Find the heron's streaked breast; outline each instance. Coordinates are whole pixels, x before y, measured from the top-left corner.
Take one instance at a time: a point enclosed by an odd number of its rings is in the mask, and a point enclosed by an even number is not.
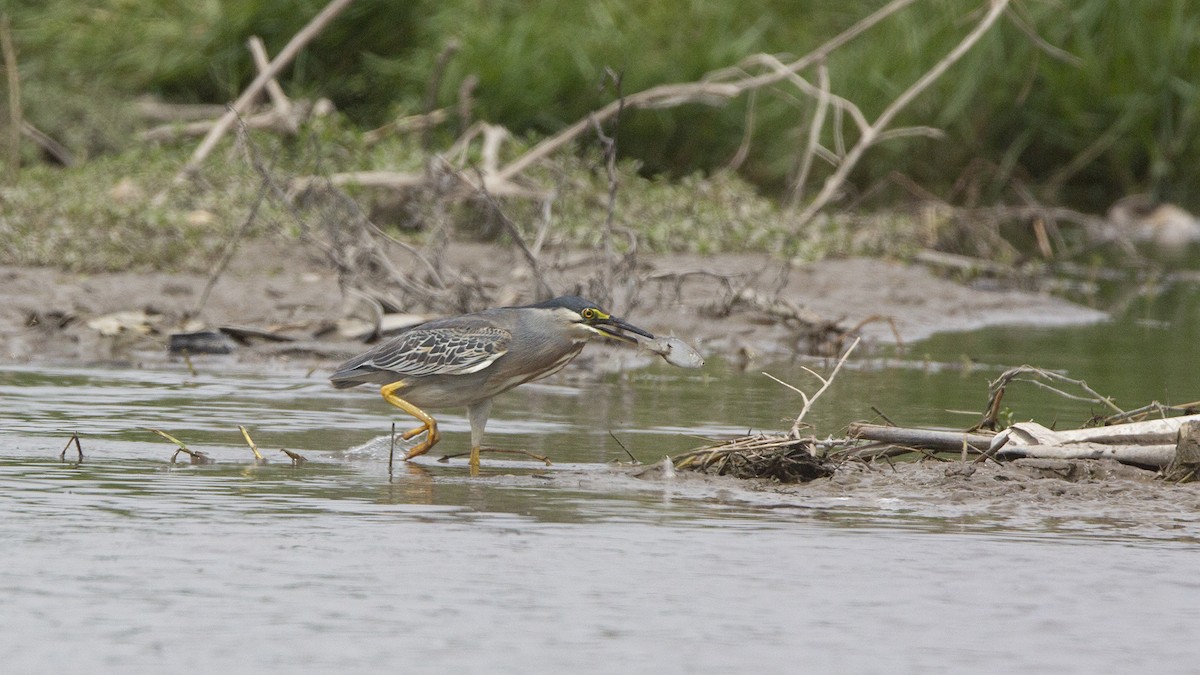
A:
[[[543,367],[531,372],[527,370],[505,373],[504,378],[497,385],[498,391],[504,391],[521,384],[553,375],[561,370],[581,352],[585,343],[580,342],[554,360]]]

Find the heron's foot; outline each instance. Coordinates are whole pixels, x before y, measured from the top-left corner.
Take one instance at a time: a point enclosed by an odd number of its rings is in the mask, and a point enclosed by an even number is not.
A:
[[[435,445],[440,441],[440,435],[435,421],[435,423],[418,427],[410,430],[401,435],[402,439],[407,441],[423,433],[427,433],[426,438],[405,453],[404,460],[408,461],[418,456],[425,454]]]

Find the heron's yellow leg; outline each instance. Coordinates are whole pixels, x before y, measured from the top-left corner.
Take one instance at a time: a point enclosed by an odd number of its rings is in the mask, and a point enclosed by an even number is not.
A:
[[[474,445],[471,449],[469,460],[469,466],[476,469],[480,466],[480,446]]]
[[[427,432],[426,439],[415,446],[407,452],[404,459],[408,460],[428,452],[440,439],[436,420],[421,409],[396,395],[396,391],[404,386],[403,381],[381,386],[381,395],[385,401],[411,415],[423,424],[406,432],[401,437],[405,440],[409,440],[423,432]]]

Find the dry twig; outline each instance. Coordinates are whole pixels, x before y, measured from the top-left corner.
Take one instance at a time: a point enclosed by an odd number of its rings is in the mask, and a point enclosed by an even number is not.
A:
[[[811,397],[802,390],[775,377],[765,372],[763,374],[778,383],[792,390],[801,396],[803,403],[801,411],[797,416],[789,432],[790,437],[798,439],[800,435],[800,428],[803,424],[804,419],[817,399],[825,392],[835,379],[837,374],[849,356],[860,342],[862,338],[856,338],[840,357],[827,379],[806,366],[801,366],[801,368],[821,381],[822,385]]]
[[[211,459],[208,455],[202,452],[192,450],[185,445],[182,441],[171,435],[158,429],[150,428],[145,429],[173,443],[177,446],[177,450],[172,456],[170,461],[173,465],[176,462],[177,456],[181,453],[188,455],[192,464],[201,465],[210,463]]]
[[[60,454],[60,460],[65,460],[65,455],[72,445],[73,444],[77,452],[77,462],[82,462],[84,458],[79,437],[77,432],[73,432],[70,439],[67,442]]]
[[[1102,405],[1114,411],[1117,416],[1126,415],[1125,411],[1116,406],[1111,397],[1103,396],[1087,385],[1085,381],[1068,377],[1062,374],[1027,365],[1023,365],[1006,371],[989,385],[989,400],[981,420],[970,431],[985,429],[995,430],[997,428],[1001,402],[1009,384],[1015,381],[1026,382],[1072,400]],[[1026,374],[1030,374],[1045,380],[1069,384],[1078,387],[1086,394],[1082,396],[1067,392],[1041,381],[1018,377]]]
[[[814,454],[811,443],[783,435],[764,435],[760,434],[740,438],[681,454],[672,460],[675,468],[747,479],[754,478],[769,478],[783,483],[804,482],[831,475],[835,469],[832,464]]]
[[[256,445],[249,434],[245,426],[239,424],[238,428],[242,434],[247,444],[254,455],[256,464],[265,464],[268,462],[265,458],[259,451]]]

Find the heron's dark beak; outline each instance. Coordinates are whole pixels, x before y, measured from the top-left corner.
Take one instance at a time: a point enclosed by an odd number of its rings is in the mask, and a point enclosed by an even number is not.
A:
[[[608,317],[594,323],[593,327],[605,334],[606,336],[631,344],[638,344],[638,340],[624,333],[633,333],[651,339],[656,337],[650,333],[619,319],[612,317]]]

